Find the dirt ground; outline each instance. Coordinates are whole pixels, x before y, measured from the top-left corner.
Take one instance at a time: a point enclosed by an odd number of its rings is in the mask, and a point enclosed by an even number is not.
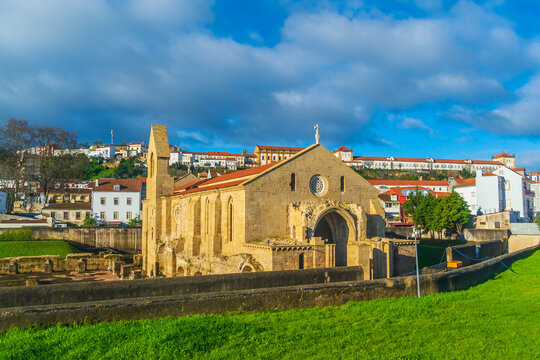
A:
[[[97,270],[95,271],[90,271],[80,274],[76,271],[57,272],[49,273],[25,273],[13,275],[5,274],[0,274],[0,287],[11,286],[19,286],[29,284],[35,285],[65,283],[87,281],[110,281],[121,279],[110,271],[104,270]]]

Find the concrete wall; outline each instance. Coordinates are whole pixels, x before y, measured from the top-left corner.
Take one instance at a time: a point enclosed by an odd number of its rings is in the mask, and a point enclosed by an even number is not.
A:
[[[503,240],[508,239],[509,235],[508,230],[500,229],[470,229],[466,228],[463,232],[464,234],[465,240],[470,241],[478,242],[482,241]]]
[[[84,247],[99,248],[106,248],[124,252],[133,253],[141,251],[142,234],[141,227],[95,227],[91,228],[32,228],[32,236],[36,239],[51,239],[68,240]],[[1,234],[4,230],[0,230]]]
[[[540,245],[540,236],[534,235],[511,235],[508,241],[508,253],[511,253],[525,249],[529,247]]]
[[[536,235],[540,236],[540,230],[537,225],[536,223],[511,223],[510,226],[510,232],[514,235]]]
[[[108,285],[116,292],[115,283],[103,284],[96,283],[74,284],[69,287],[79,286],[79,293],[76,297],[85,301],[62,306],[52,305],[17,306],[13,298],[21,299],[25,303],[30,299],[38,297],[36,291],[50,292],[56,285],[49,285],[41,287],[19,287],[1,289],[3,308],[0,314],[0,330],[6,330],[13,326],[22,327],[37,325],[52,325],[58,323],[70,324],[83,322],[90,323],[106,321],[132,320],[146,318],[156,318],[168,316],[182,316],[198,314],[220,314],[234,312],[247,312],[345,304],[350,301],[359,301],[391,297],[416,296],[416,276],[363,281],[326,283],[230,291],[226,289],[216,292],[135,298],[130,298],[96,301],[86,297],[84,292],[91,288],[84,285]],[[504,255],[475,265],[447,272],[420,276],[421,288],[424,295],[465,289],[489,279],[496,273],[507,269],[499,261],[509,266],[515,261],[529,256],[540,248],[536,246],[513,254]],[[144,288],[144,283],[149,284],[158,281],[171,281],[180,279],[147,279],[149,280],[121,282],[129,293],[131,284],[138,288]],[[270,275],[268,273],[220,275],[236,277],[239,284],[251,276]],[[204,281],[205,277],[181,279]],[[3,304],[6,299],[10,302],[8,306]],[[163,288],[161,282],[156,288]],[[7,295],[4,290],[12,292]]]

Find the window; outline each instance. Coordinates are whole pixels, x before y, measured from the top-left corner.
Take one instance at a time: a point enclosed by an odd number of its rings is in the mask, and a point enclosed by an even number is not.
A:
[[[69,212],[64,212],[63,215],[63,219],[65,220],[69,220]]]
[[[90,217],[90,212],[86,212],[85,215],[85,217]]]
[[[118,220],[119,216],[119,212],[115,211],[114,213],[113,211],[113,218],[114,220]]]
[[[105,220],[106,217],[105,212],[100,212],[100,218],[101,220]]]
[[[126,219],[128,220],[132,219],[132,212],[129,212],[129,210],[126,214]]]
[[[101,205],[105,205],[106,203],[106,198],[105,197],[101,197],[100,202]]]
[[[113,200],[113,204],[115,205],[119,205],[119,198],[117,197],[116,196]]]
[[[127,199],[127,205],[131,205],[132,203],[132,199],[133,198],[129,197]]]
[[[304,255],[302,252],[299,256],[299,269],[304,269]]]
[[[296,180],[295,177],[295,173],[292,173],[291,176],[290,185],[290,189],[291,191],[295,191]]]
[[[233,206],[232,201],[229,205],[228,213],[229,231],[229,241],[232,242],[233,234]]]
[[[340,181],[340,188],[342,193],[344,192],[345,188],[345,181],[344,176],[341,176]]]
[[[75,215],[76,220],[80,220],[81,218],[81,213],[80,212],[76,212],[76,217]]]
[[[55,216],[55,212],[51,212],[51,216],[54,220]]]

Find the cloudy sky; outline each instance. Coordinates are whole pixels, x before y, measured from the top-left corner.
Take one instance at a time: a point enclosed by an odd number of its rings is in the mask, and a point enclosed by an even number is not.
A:
[[[115,142],[147,140],[151,123],[168,125],[170,143],[192,150],[253,150],[255,144],[302,146],[314,143],[314,123],[321,125],[321,143],[330,149],[343,145],[353,147],[355,155],[401,156],[485,159],[503,150],[517,155],[519,164],[532,170],[540,167],[540,2],[533,0],[496,0],[476,1],[418,0],[297,1],[279,0],[134,0],[130,1],[80,0],[1,0],[0,5],[0,123],[12,118],[56,125],[78,132],[80,140],[109,142],[110,130],[115,130]]]

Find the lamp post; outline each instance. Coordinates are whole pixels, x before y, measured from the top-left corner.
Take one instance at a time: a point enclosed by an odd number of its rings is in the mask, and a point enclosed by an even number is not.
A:
[[[415,253],[416,267],[417,287],[417,295],[419,299],[421,296],[420,287],[419,268],[418,254],[417,237],[417,231],[416,227],[414,227],[413,234],[414,234],[415,244]]]

